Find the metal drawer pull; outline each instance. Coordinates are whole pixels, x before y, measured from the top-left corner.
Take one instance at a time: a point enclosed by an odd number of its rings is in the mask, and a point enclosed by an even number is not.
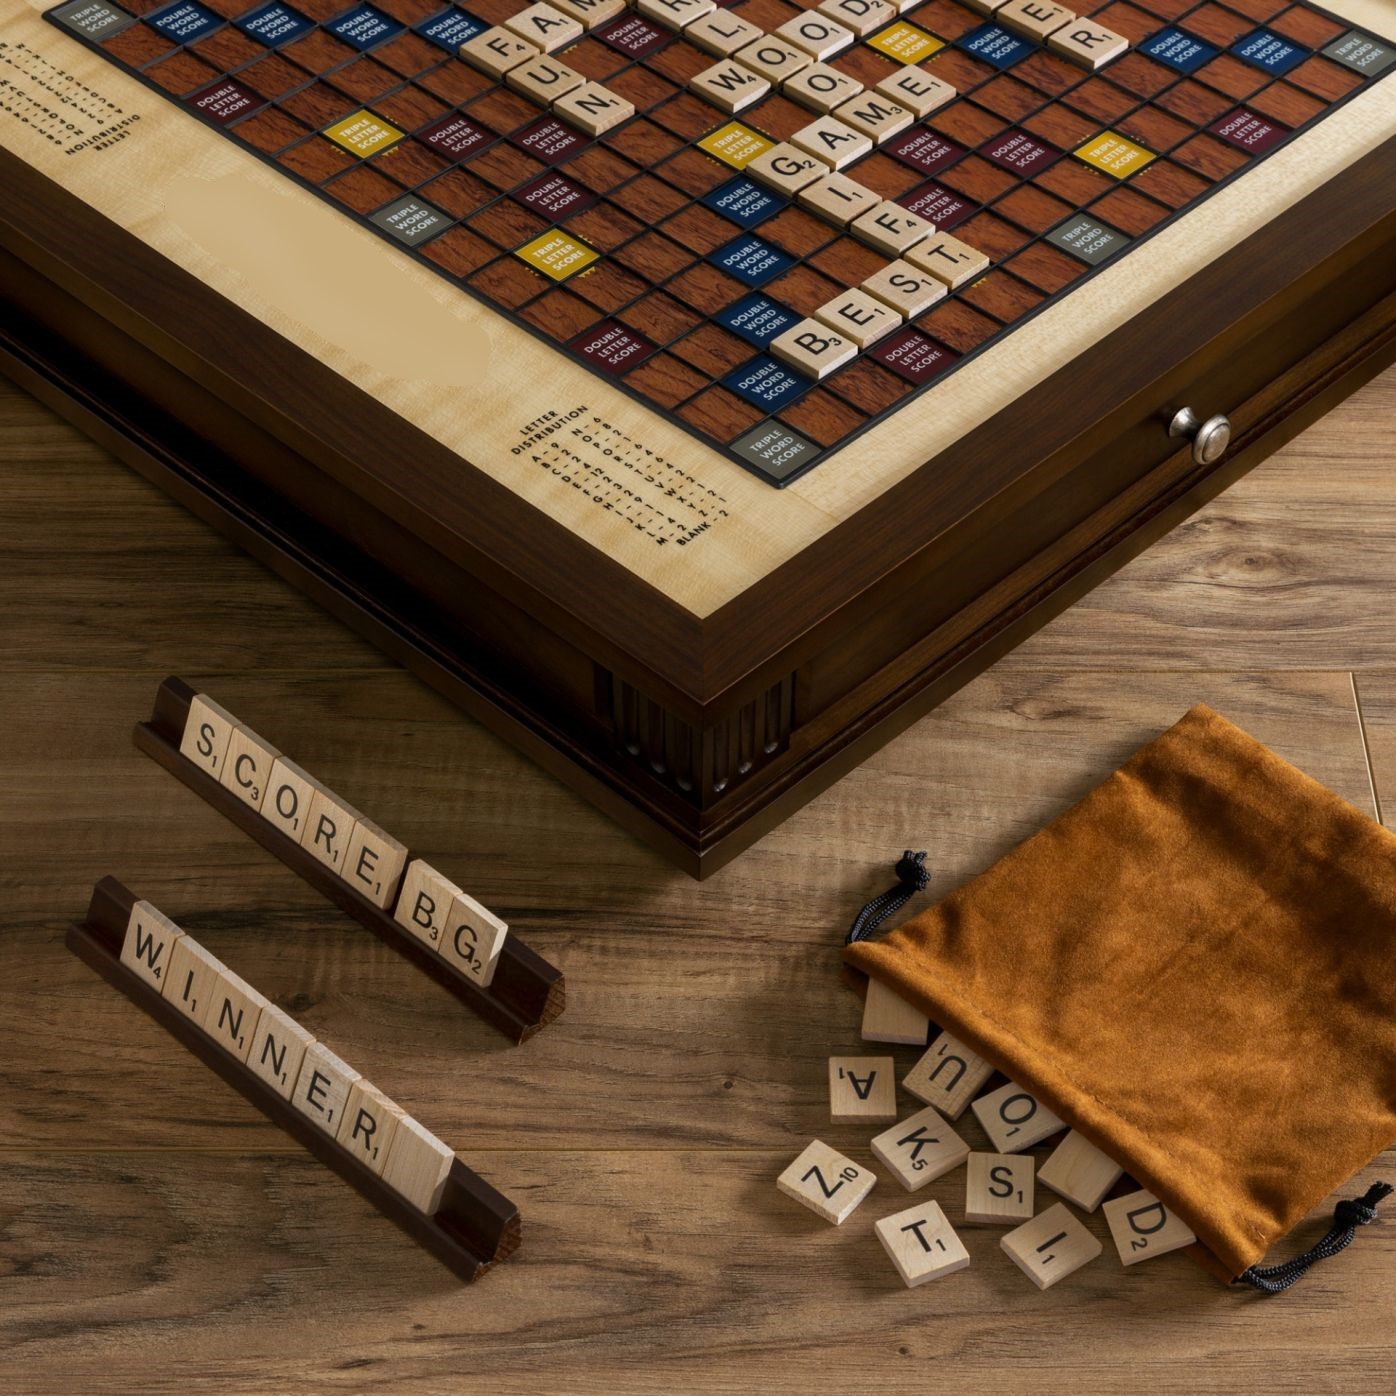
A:
[[[1217,414],[1201,422],[1191,407],[1184,407],[1175,414],[1169,425],[1169,436],[1182,437],[1192,440],[1192,458],[1198,465],[1209,465],[1216,462],[1227,450],[1231,437],[1231,423],[1225,415]]]

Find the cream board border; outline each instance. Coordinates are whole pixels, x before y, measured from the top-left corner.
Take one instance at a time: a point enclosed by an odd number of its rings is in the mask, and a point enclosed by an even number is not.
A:
[[[182,268],[237,304],[700,617],[711,613],[1112,330],[1396,132],[1396,81],[1381,82],[1151,240],[1146,250],[1105,271],[783,491],[774,490],[405,256],[397,256],[379,238],[39,18],[44,0],[25,0],[28,12],[0,21],[0,42],[25,44],[141,118],[123,142],[69,156],[29,128],[0,118],[0,137],[15,153]],[[528,422],[582,404],[722,497],[722,515],[693,545],[664,548],[560,479],[512,455]],[[1396,7],[1384,0],[1329,0],[1328,10],[1383,37],[1396,37]]]

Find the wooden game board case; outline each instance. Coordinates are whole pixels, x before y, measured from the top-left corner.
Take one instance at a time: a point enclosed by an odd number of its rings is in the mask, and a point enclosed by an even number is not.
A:
[[[370,392],[156,249],[63,185],[68,167],[39,155],[1,153],[0,266],[12,310],[0,341],[5,370],[131,465],[694,875],[713,871],[1396,358],[1396,148],[1385,113],[1380,136],[1301,198],[1276,197],[1272,215],[1079,348],[1069,321],[1044,314],[978,361],[980,386],[971,392],[968,368],[946,383],[939,412],[964,423],[944,431],[916,406],[893,436],[871,432],[784,492],[763,487],[726,462],[682,458],[732,500],[735,546],[670,547],[651,560],[573,501],[511,488],[508,467],[480,445],[492,429],[482,417],[445,446],[441,414],[414,421],[379,378]],[[1181,406],[1230,417],[1234,444],[1216,465],[1200,466],[1166,428]],[[122,75],[46,35],[45,45],[83,75],[120,83]],[[1168,274],[1150,249],[1180,246],[1162,237],[1123,259],[1142,278]],[[1102,315],[1104,276],[1063,301]],[[593,391],[560,375],[558,408]],[[994,402],[994,375],[1029,386]],[[150,121],[161,103],[122,91]],[[1019,338],[1037,357],[1024,369]]]

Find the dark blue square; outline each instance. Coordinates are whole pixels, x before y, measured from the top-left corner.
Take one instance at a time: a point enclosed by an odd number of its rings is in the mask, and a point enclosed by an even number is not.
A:
[[[313,27],[312,21],[278,0],[269,3],[235,21],[237,27],[250,36],[269,46],[274,47],[300,36]]]
[[[1011,67],[1034,51],[1034,45],[1025,39],[989,22],[964,35],[956,42],[963,50],[1001,70]]]
[[[1218,49],[1176,28],[1166,28],[1140,45],[1139,51],[1180,73],[1191,74],[1217,54]]]
[[[795,259],[777,247],[751,234],[738,238],[720,248],[709,256],[708,260],[718,267],[734,276],[750,287],[758,286],[789,269],[795,264]]]
[[[793,401],[814,386],[813,382],[768,355],[761,355],[728,373],[721,381],[725,387],[758,408],[770,412]]]
[[[222,19],[193,0],[178,0],[173,4],[148,17],[147,22],[161,33],[178,43],[190,43],[224,24]]]
[[[705,195],[701,200],[707,207],[745,229],[751,228],[785,207],[788,201],[771,191],[742,176],[738,176]]]
[[[360,50],[366,50],[401,32],[405,28],[402,24],[365,3],[342,15],[324,26],[332,33]]]
[[[765,348],[773,339],[798,322],[800,317],[784,306],[766,296],[754,294],[738,300],[713,317],[715,321],[755,346]]]
[[[1309,51],[1278,34],[1263,28],[1259,28],[1232,45],[1231,52],[1248,63],[1274,75],[1281,75],[1290,71],[1309,56]]]
[[[475,16],[461,9],[452,7],[414,26],[415,32],[448,52],[455,53],[462,44],[473,38],[490,26]]]

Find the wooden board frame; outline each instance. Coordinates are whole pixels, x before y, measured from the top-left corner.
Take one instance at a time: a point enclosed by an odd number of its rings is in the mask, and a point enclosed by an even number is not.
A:
[[[135,895],[114,878],[108,876],[95,885],[85,921],[70,926],[65,939],[69,949],[170,1033],[178,1042],[311,1153],[320,1162],[337,1173],[388,1218],[467,1283],[515,1253],[521,1241],[521,1218],[515,1205],[460,1160],[454,1159],[438,1209],[430,1217],[410,1206],[365,1165],[309,1121],[252,1070],[221,1049],[177,1009],[120,963],[121,946]]]
[[[565,1005],[565,977],[512,932],[505,938],[490,986],[480,986],[400,926],[389,913],[373,903],[215,779],[181,754],[180,745],[190,704],[197,691],[178,678],[168,678],[158,689],[151,719],[134,727],[134,744],[357,921],[447,989],[465,1005],[518,1044],[526,1041],[563,1012]]]

